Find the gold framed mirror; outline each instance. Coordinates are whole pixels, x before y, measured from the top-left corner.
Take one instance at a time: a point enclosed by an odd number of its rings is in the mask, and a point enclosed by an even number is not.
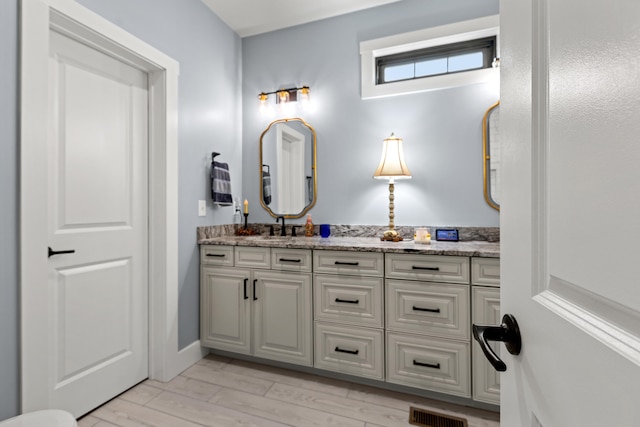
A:
[[[312,126],[300,118],[286,118],[272,121],[260,136],[259,152],[260,202],[263,208],[273,217],[298,218],[302,217],[315,205],[317,198],[316,133]]]
[[[500,179],[501,175],[500,164],[500,143],[499,134],[500,112],[500,100],[487,109],[484,115],[482,123],[483,145],[483,166],[484,196],[487,203],[493,208],[500,211]]]

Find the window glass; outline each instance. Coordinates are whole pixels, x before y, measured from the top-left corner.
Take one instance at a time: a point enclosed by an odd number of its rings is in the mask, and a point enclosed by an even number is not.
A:
[[[405,64],[389,66],[384,68],[384,74],[383,78],[385,82],[397,81],[401,80],[410,79],[414,77],[414,63],[408,63],[410,64]]]
[[[465,54],[456,55],[449,57],[448,71],[452,72],[483,68],[483,52],[473,52]]]
[[[421,61],[416,62],[415,73],[415,77],[423,77],[435,75],[443,74],[447,73],[448,66],[447,65],[447,57],[443,58],[440,58]]]

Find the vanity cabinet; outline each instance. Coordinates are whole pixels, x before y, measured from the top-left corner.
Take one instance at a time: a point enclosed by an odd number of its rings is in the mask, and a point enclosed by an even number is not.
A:
[[[203,346],[306,366],[312,366],[312,283],[310,269],[310,250],[289,250],[285,253],[268,248],[209,246],[201,246],[201,342]],[[233,254],[231,267],[228,255],[230,248]],[[226,256],[208,256],[213,254],[225,254]]]
[[[438,256],[389,253],[385,254],[386,275],[386,338],[387,382],[471,398],[470,306],[470,262],[468,257]]]
[[[384,380],[384,331],[383,272],[384,265],[382,253],[362,253],[354,252],[314,250],[314,309],[315,339],[314,364],[317,368],[380,380]]]
[[[472,335],[472,324],[500,324],[500,259],[408,253],[359,252],[350,250],[279,248],[243,246],[201,245],[201,344],[207,347],[294,364],[314,367],[318,369],[457,396],[484,403],[500,405],[500,374],[490,365]],[[500,351],[500,343],[491,343],[496,352]]]
[[[472,323],[481,324],[497,325],[501,323],[500,304],[500,260],[496,258],[472,258]],[[498,405],[500,404],[500,374],[490,365],[477,342],[473,340],[472,350],[473,370],[473,399],[482,402]],[[490,342],[490,345],[499,356],[502,347],[499,342]]]

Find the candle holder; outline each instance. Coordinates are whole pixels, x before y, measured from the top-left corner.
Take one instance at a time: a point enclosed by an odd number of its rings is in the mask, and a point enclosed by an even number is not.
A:
[[[248,219],[249,213],[243,213],[244,219],[244,227],[241,227],[236,230],[236,235],[241,236],[247,236],[254,235],[256,234],[256,230],[248,227]]]

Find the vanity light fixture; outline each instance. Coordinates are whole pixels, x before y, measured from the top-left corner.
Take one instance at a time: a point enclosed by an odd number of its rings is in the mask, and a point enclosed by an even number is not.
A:
[[[384,232],[381,240],[393,241],[397,242],[403,240],[394,227],[394,181],[400,179],[410,179],[411,175],[404,158],[402,139],[397,137],[392,133],[390,137],[385,139],[383,143],[383,148],[382,155],[379,166],[374,173],[373,178],[378,179],[389,179],[389,229]]]
[[[310,89],[308,86],[301,86],[303,87],[285,88],[270,92],[261,92],[258,96],[259,104],[259,108],[262,113],[265,113],[268,109],[267,102],[269,98],[269,95],[275,95],[275,100],[276,104],[281,104],[281,107],[288,103],[300,101],[303,108],[304,108],[308,105]]]

